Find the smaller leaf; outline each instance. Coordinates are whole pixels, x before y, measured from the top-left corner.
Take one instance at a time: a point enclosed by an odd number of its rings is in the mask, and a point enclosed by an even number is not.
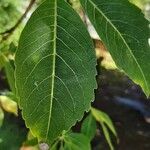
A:
[[[113,123],[110,118],[107,114],[101,111],[94,108],[91,109],[93,115],[98,122],[101,122],[106,124],[108,128],[112,131],[112,132],[117,138],[117,134],[114,126]]]
[[[14,71],[15,69],[14,62],[15,61],[12,60],[8,61],[5,65],[5,70],[7,78],[10,88],[13,93],[15,93],[15,84]]]
[[[70,133],[72,134],[67,134],[64,138],[65,145],[64,146],[64,150],[91,150],[90,141],[86,136],[80,133]]]
[[[29,140],[24,143],[24,146],[35,146],[39,143],[38,142],[37,138],[36,138]]]
[[[4,54],[0,52],[0,71],[2,69],[7,61],[6,57],[3,55]]]
[[[59,141],[57,141],[52,145],[51,150],[57,150],[58,145]]]
[[[37,146],[38,144],[38,139],[32,135],[33,134],[29,131],[27,136],[27,140],[24,142],[24,146]]]
[[[13,42],[12,42],[9,47],[9,51],[12,55],[13,54],[16,52],[17,48]]]
[[[112,144],[110,135],[108,130],[106,126],[104,125],[106,124],[101,123],[101,126],[103,130],[104,134],[105,137],[109,146],[111,150],[114,150],[113,144]]]
[[[0,127],[0,150],[19,150],[26,138],[27,130],[27,129],[22,126],[22,124],[21,120],[17,117],[13,116],[8,113],[5,113],[5,115],[2,127]]]
[[[2,126],[4,118],[4,113],[2,109],[0,107],[0,128]]]
[[[82,124],[81,131],[84,135],[86,135],[91,141],[94,137],[96,132],[96,122],[92,115],[90,113],[83,122]]]
[[[104,135],[109,145],[111,150],[114,150],[113,143],[112,145],[111,138],[109,132],[108,128],[109,129],[110,129],[113,134],[114,134],[117,139],[118,139],[116,131],[114,126],[109,116],[105,113],[101,111],[94,108],[91,108],[91,111],[96,120],[101,124]]]
[[[1,94],[7,97],[13,101],[17,103],[18,101],[17,97],[16,96],[13,92],[8,91],[4,92]]]
[[[64,145],[63,141],[61,141],[59,150],[64,150]]]
[[[2,107],[5,111],[15,114],[13,115],[17,115],[18,113],[17,103],[12,100],[8,97],[6,96],[2,96],[1,94],[0,98],[0,102]]]

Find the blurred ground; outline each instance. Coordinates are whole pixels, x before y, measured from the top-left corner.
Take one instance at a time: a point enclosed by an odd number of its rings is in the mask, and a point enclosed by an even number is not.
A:
[[[150,150],[150,100],[147,99],[139,86],[135,85],[128,77],[116,70],[107,70],[103,68],[100,71],[101,75],[99,75],[97,79],[99,87],[96,93],[96,99],[93,105],[107,113],[112,119],[116,127],[119,137],[119,141],[120,139],[119,145],[116,146],[116,150]],[[101,135],[101,134],[97,136],[93,142],[93,146],[94,146],[93,150],[109,150],[109,149],[106,143],[103,139],[104,139]],[[124,102],[119,102],[116,97],[124,98]],[[139,109],[137,104],[141,104],[139,105],[142,106],[143,112]]]

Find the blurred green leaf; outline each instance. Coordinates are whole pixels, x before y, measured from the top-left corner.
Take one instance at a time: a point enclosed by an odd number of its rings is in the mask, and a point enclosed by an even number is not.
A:
[[[58,150],[58,145],[59,141],[57,141],[52,145],[51,150]]]
[[[14,70],[15,69],[14,62],[13,60],[9,60],[5,65],[5,70],[7,78],[11,91],[15,94],[16,88],[15,87],[15,83]]]
[[[27,136],[27,140],[25,141],[23,145],[26,147],[27,146],[37,146],[38,144],[38,139],[32,135],[34,134],[31,133],[31,131],[29,131]]]
[[[16,52],[17,48],[13,42],[12,42],[9,47],[9,51],[12,55],[13,54]]]
[[[38,145],[38,141],[37,138],[33,138],[33,139],[28,140],[24,142],[24,146],[33,146]]]
[[[84,120],[82,124],[81,130],[81,134],[82,133],[85,135],[91,140],[94,138],[96,131],[96,122],[94,117],[90,114],[84,119]]]
[[[111,130],[113,134],[117,137],[117,133],[113,124],[113,123],[110,118],[107,114],[101,111],[94,108],[91,108],[91,111],[96,120],[103,123],[107,125],[107,127]]]
[[[4,67],[7,61],[7,59],[1,51],[0,53],[0,70]]]
[[[13,101],[17,103],[18,101],[18,99],[17,99],[15,94],[12,92],[9,91],[1,93],[5,96],[6,96]]]
[[[143,3],[146,1],[144,0],[129,0],[129,1],[137,6],[141,9],[142,9],[143,5]]]
[[[23,6],[25,5],[25,1],[23,0],[1,0],[0,3],[0,32],[3,32],[8,29],[12,27],[16,22],[21,15],[23,10]]]
[[[110,136],[109,131],[105,125],[105,124],[101,122],[100,124],[101,124],[102,129],[104,133],[104,135],[108,143],[111,150],[114,150],[114,147],[111,141],[111,137]]]
[[[3,124],[1,128],[0,129],[0,150],[19,150],[24,141],[25,141],[26,137],[27,130],[22,124],[20,120],[16,117],[7,113],[5,113],[5,116]]]
[[[12,100],[8,97],[3,95],[0,95],[0,102],[3,109],[8,112],[12,113],[17,116],[18,114],[18,110],[17,103]]]
[[[101,111],[94,108],[91,108],[91,111],[96,120],[100,122],[105,123],[115,136],[117,137],[117,134],[114,126],[113,123],[110,118],[107,114]]]
[[[113,149],[113,145],[112,145],[110,136],[109,131],[109,130],[113,133],[116,138],[118,138],[115,128],[109,116],[105,113],[101,111],[94,108],[91,108],[91,111],[94,117],[101,125],[106,139],[111,149]]]
[[[2,109],[1,108],[0,106],[0,128],[2,126],[4,118],[4,113]]]
[[[64,146],[64,150],[91,150],[90,142],[89,138],[88,138],[84,135],[80,133],[69,133],[71,134],[66,134],[64,138],[65,145]]]

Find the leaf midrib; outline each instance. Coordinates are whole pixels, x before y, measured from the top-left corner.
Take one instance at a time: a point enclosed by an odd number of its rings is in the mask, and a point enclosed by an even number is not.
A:
[[[49,113],[49,117],[47,126],[46,139],[47,140],[50,127],[51,122],[52,110],[53,101],[54,93],[54,87],[55,73],[56,58],[56,41],[57,37],[56,39],[57,35],[57,0],[53,0],[55,1],[54,4],[54,30],[53,34],[54,32],[54,36],[53,39],[54,37],[53,50],[53,57],[54,55],[53,59],[53,63],[52,70],[53,70],[52,75],[51,90],[51,97],[50,102]]]
[[[132,51],[129,46],[128,43],[127,44],[124,38],[120,32],[107,17],[97,6],[98,5],[96,5],[90,0],[89,1],[94,7],[94,8],[98,9],[96,10],[100,12],[100,13],[110,24],[119,35],[127,47],[127,48],[129,51],[131,55],[135,61],[135,62],[137,65],[139,69],[139,71],[140,71],[142,76],[144,80],[144,82],[146,86],[147,91],[149,91],[149,90],[146,78],[140,65],[136,59],[133,53],[132,52]]]

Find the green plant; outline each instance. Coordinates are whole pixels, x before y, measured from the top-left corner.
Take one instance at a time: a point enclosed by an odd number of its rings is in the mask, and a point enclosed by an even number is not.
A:
[[[2,55],[3,59],[2,63],[7,62],[5,68],[10,86],[13,93],[8,93],[8,95],[17,101],[20,108],[27,127],[29,128],[34,136],[38,138],[39,143],[46,143],[53,149],[63,149],[67,150],[90,149],[90,140],[93,138],[96,131],[96,119],[101,125],[105,136],[111,149],[113,148],[108,129],[108,127],[117,138],[117,135],[113,125],[110,119],[105,113],[90,107],[91,103],[94,99],[94,89],[96,89],[96,57],[95,57],[93,44],[85,25],[79,16],[65,0],[46,0],[36,9],[27,23],[22,33],[19,41],[19,45],[16,51],[14,50],[13,55],[15,52],[15,65],[6,58],[6,56]],[[82,6],[101,39],[109,51],[118,68],[125,73],[136,83],[140,85],[147,96],[148,97],[150,93],[150,78],[149,69],[150,48],[148,43],[149,33],[149,23],[141,12],[142,11],[127,0],[80,0]],[[76,122],[81,120],[85,111],[90,111],[89,116],[84,120],[80,135],[69,130]]]

